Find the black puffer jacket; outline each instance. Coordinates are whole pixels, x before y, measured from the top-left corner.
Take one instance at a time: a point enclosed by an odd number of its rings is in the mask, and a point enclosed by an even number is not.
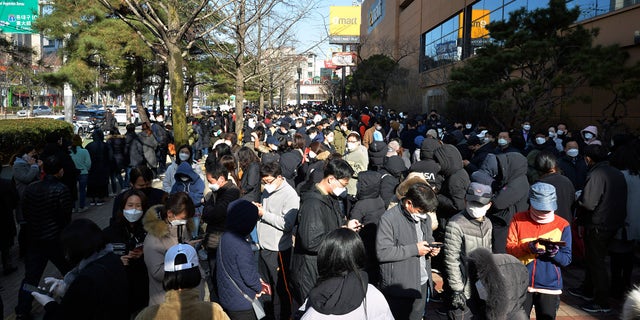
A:
[[[35,182],[26,187],[22,205],[25,220],[29,229],[29,236],[28,241],[34,244],[51,241],[59,241],[60,234],[71,220],[71,215],[73,204],[69,190],[66,186],[55,177],[51,175],[46,175],[42,181]]]
[[[243,195],[242,194],[242,199],[252,202],[259,202],[261,193],[260,186],[260,164],[257,162],[253,162],[249,164],[247,169],[243,171],[243,174],[240,182]]]
[[[207,223],[206,233],[225,231],[225,227],[227,214],[227,209],[229,204],[240,197],[240,191],[233,183],[229,181],[212,195],[205,203],[203,210],[202,220]]]
[[[509,226],[513,215],[517,212],[526,211],[528,208],[528,201],[529,185],[526,174],[527,172],[527,159],[520,153],[513,152],[499,155],[488,155],[480,170],[493,173],[489,175],[496,179],[492,186],[495,194],[492,203],[493,203],[487,215],[491,220],[494,225]],[[495,167],[491,164],[495,162]]]
[[[112,150],[114,163],[113,168],[117,174],[120,170],[124,169],[128,166],[129,162],[126,151],[126,139],[124,136],[117,134],[119,135],[112,135],[107,138],[107,142],[111,147]]]
[[[469,175],[478,170],[481,166],[488,154],[493,154],[495,148],[491,143],[486,143],[474,152],[473,155],[469,161],[469,164],[465,168],[465,169]]]
[[[297,171],[302,162],[303,159],[301,151],[296,149],[282,154],[279,161],[282,172],[282,175],[290,185],[295,189],[295,179],[297,175]]]
[[[470,183],[470,179],[468,173],[463,169],[462,157],[457,148],[452,145],[446,144],[436,150],[434,155],[436,160],[440,164],[441,168],[440,172],[445,178],[438,196],[438,216],[445,219],[448,219],[459,212],[464,209],[464,198],[468,187]]]
[[[375,141],[370,144],[368,149],[369,161],[369,170],[379,170],[383,165],[384,159],[386,155],[387,151],[387,146],[384,142],[380,141]]]
[[[380,195],[385,205],[386,209],[395,195],[396,189],[403,177],[406,173],[407,169],[404,162],[400,156],[393,156],[391,157],[387,157],[383,169],[379,171],[382,175],[380,183]]]

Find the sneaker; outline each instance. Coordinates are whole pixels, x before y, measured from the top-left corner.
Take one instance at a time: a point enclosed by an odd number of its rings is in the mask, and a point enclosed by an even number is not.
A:
[[[91,202],[90,204],[91,206],[95,206],[96,204],[96,202]]]
[[[598,303],[590,303],[582,306],[581,307],[582,310],[592,313],[607,313],[611,311],[610,307],[597,304]]]
[[[88,210],[88,206],[87,206],[80,208],[76,211],[79,213],[80,213],[84,212]]]
[[[593,301],[593,296],[591,296],[586,293],[580,288],[570,288],[572,289],[568,289],[568,293],[573,296],[581,298],[585,300],[586,301]]]
[[[102,201],[98,201],[100,202],[96,202],[95,205],[97,206],[101,206],[105,203]]]

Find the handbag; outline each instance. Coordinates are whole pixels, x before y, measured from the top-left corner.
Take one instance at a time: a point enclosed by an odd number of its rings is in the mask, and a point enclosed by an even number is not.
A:
[[[226,275],[239,292],[240,292],[247,301],[251,302],[253,310],[258,320],[263,318],[266,317],[266,314],[263,307],[261,302],[256,298],[252,299],[239,288],[235,281],[231,277],[228,273],[224,265],[224,261],[220,258],[220,264],[222,268]],[[222,258],[222,253],[220,250],[221,257]]]
[[[203,239],[203,246],[208,250],[214,250],[218,248],[219,246],[220,239],[222,235],[223,232],[213,231],[215,232],[206,233]]]

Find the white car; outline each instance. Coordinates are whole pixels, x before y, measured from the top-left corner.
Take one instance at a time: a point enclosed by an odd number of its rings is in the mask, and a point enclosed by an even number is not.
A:
[[[127,120],[126,109],[124,108],[119,108],[114,111],[114,116],[116,120],[118,125],[125,125],[129,122]]]
[[[26,117],[30,114],[30,110],[27,109],[23,109],[16,112],[17,117],[18,116],[21,117]]]

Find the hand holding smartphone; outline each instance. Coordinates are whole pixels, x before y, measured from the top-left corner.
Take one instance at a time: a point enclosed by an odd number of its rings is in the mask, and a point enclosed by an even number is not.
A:
[[[36,286],[25,283],[21,289],[29,293],[35,292],[46,295],[50,295],[50,293],[46,288],[36,287]]]

